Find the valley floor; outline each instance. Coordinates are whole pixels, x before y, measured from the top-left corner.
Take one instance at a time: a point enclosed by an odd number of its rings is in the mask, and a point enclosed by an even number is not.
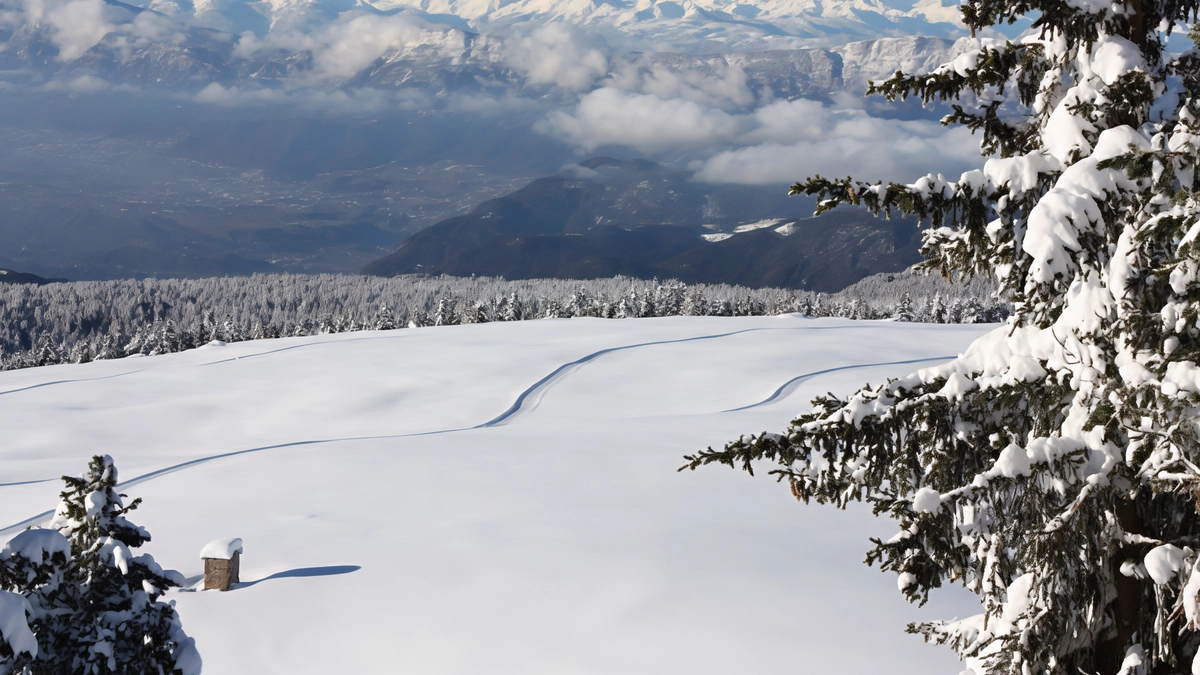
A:
[[[417,675],[751,673],[954,673],[961,669],[949,652],[902,632],[908,621],[975,614],[967,594],[944,591],[919,611],[897,593],[894,577],[861,565],[869,536],[890,536],[893,527],[865,511],[800,505],[774,480],[715,468],[677,474],[684,454],[752,432],[782,430],[815,393],[844,392],[950,358],[991,326],[933,325],[782,317],[539,320],[253,341],[153,357],[0,372],[0,511],[4,537],[49,517],[65,474],[80,474],[93,453],[114,456],[129,495],[146,501],[131,517],[155,536],[144,550],[197,582],[203,568],[197,553],[211,538],[243,537],[242,584],[230,592],[173,590],[187,632],[195,637],[208,673],[407,673]]]

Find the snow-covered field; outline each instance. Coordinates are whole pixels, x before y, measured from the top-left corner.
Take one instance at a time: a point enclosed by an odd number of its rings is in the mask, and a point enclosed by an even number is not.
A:
[[[788,317],[545,320],[254,341],[170,355],[0,372],[0,509],[4,539],[55,506],[63,473],[80,474],[91,454],[113,454],[129,494],[146,500],[132,517],[155,536],[144,550],[198,581],[202,546],[217,537],[243,537],[242,584],[231,592],[173,591],[186,629],[196,639],[208,673],[605,674],[808,673],[956,673],[960,668],[949,652],[902,632],[909,620],[975,614],[969,597],[945,591],[921,611],[902,601],[893,577],[861,565],[868,537],[893,531],[864,511],[799,505],[773,480],[715,468],[677,474],[683,455],[751,431],[778,431],[818,393],[848,391],[955,355],[990,327],[859,322]]]

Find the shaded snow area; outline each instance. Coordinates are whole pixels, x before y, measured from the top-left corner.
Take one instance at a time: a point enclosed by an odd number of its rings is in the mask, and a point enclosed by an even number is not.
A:
[[[878,655],[886,653],[888,674],[958,673],[952,653],[902,632],[910,620],[969,616],[978,610],[971,598],[946,590],[920,611],[902,600],[895,577],[861,565],[869,536],[889,536],[894,528],[865,511],[799,505],[773,480],[717,468],[677,474],[683,455],[749,432],[778,431],[818,393],[849,391],[956,355],[989,326],[858,322],[785,316],[736,318],[562,319],[352,333],[217,345],[161,356],[0,372],[0,507],[7,540],[26,522],[46,522],[62,488],[57,475],[81,473],[92,454],[112,454],[131,498],[145,498],[135,517],[155,536],[144,550],[185,575],[191,588],[169,592],[210,673],[616,674],[817,672],[830,674],[878,672]],[[246,541],[239,585],[229,592],[198,591],[205,543],[236,534]]]

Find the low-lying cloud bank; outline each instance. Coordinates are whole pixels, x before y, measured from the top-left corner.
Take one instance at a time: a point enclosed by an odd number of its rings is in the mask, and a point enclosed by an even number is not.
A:
[[[887,180],[912,180],[933,168],[951,174],[978,163],[978,143],[965,128],[947,128],[931,120],[906,121],[873,117],[864,110],[839,107],[811,100],[774,101],[732,112],[717,105],[707,105],[683,96],[664,98],[653,94],[626,91],[613,87],[602,87],[584,95],[573,109],[553,111],[537,125],[538,130],[561,139],[588,153],[605,146],[627,146],[650,154],[672,152],[710,155],[691,164],[698,179],[710,182],[773,184],[789,182],[817,173],[834,176],[850,175]]]

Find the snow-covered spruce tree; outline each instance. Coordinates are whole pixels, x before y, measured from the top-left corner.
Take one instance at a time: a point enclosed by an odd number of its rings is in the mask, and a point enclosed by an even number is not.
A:
[[[72,560],[66,585],[71,597],[55,596],[56,608],[70,620],[57,627],[45,641],[38,634],[42,651],[34,665],[32,673],[73,673],[103,675],[115,673],[154,673],[192,675],[200,672],[200,660],[192,639],[185,634],[173,604],[159,600],[164,590],[177,585],[148,554],[135,556],[130,552],[151,539],[148,532],[125,517],[141,503],[139,498],[124,507],[123,495],[116,493],[117,471],[110,456],[94,456],[84,477],[63,476],[67,485],[50,526],[69,540]]]
[[[386,304],[381,304],[376,313],[373,328],[375,330],[393,330],[397,328],[395,317]]]
[[[1171,29],[1195,23],[1198,1],[972,0],[963,3],[963,19],[974,30],[1029,14],[1034,29],[1017,41],[985,40],[930,75],[896,75],[868,92],[950,102],[953,112],[943,120],[979,132],[987,163],[953,181],[932,174],[909,185],[812,178],[792,190],[820,197],[819,212],[844,203],[918,215],[931,223],[922,244],[927,268],[951,275],[991,274],[1014,303],[1009,323],[979,340],[958,360],[843,397],[823,396],[783,434],[760,434],[688,457],[689,468],[717,462],[747,469],[766,461],[799,500],[838,505],[861,500],[900,523],[897,536],[875,541],[866,561],[896,573],[908,599],[923,602],[943,582],[956,581],[979,595],[982,613],[964,620],[913,625],[910,630],[954,649],[974,673],[1200,673],[1200,515],[1200,199],[1194,173],[1200,149],[1200,53],[1169,54],[1163,47]]]
[[[910,322],[914,321],[913,304],[909,293],[905,292],[901,297],[899,302],[896,307],[893,316],[896,321],[905,322]]]

